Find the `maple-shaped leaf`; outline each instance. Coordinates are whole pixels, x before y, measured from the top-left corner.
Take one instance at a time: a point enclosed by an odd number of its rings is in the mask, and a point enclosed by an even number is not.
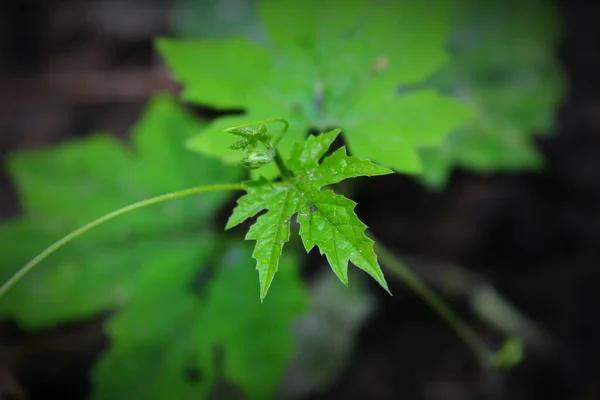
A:
[[[300,227],[300,236],[307,252],[317,246],[326,257],[332,269],[344,284],[348,285],[348,262],[352,263],[368,273],[383,287],[388,290],[386,282],[373,249],[373,241],[365,236],[366,225],[361,222],[354,212],[355,202],[322,187],[350,178],[362,176],[374,176],[388,174],[392,171],[362,158],[347,155],[345,147],[340,148],[321,162],[319,162],[341,131],[337,129],[317,136],[310,136],[303,145],[296,144],[292,150],[288,165],[293,175],[279,182],[273,182],[263,178],[244,183],[247,194],[241,197],[225,228],[232,228],[264,210],[268,211],[260,216],[247,232],[246,239],[256,240],[253,256],[257,261],[260,285],[260,297],[264,299],[276,273],[284,244],[289,240],[291,217],[296,214]]]
[[[453,56],[447,65],[427,80],[428,85],[471,104],[476,112],[470,120],[450,134],[442,147],[422,150],[424,169],[423,179],[432,187],[439,188],[444,185],[453,167],[457,166],[479,172],[535,170],[545,165],[543,156],[535,145],[536,136],[550,131],[554,122],[555,111],[564,95],[564,79],[556,52],[560,39],[560,23],[555,4],[542,0],[521,1],[489,0],[484,2],[477,0],[458,0],[447,3],[452,5],[456,15],[454,31],[447,46]]]
[[[369,159],[403,173],[418,173],[423,169],[417,148],[441,145],[447,133],[456,128],[471,115],[470,109],[457,100],[443,96],[431,89],[402,94],[397,91],[398,86],[418,83],[444,65],[449,60],[444,48],[449,32],[450,2],[442,0],[424,2],[420,0],[386,1],[354,0],[264,0],[258,3],[258,14],[269,37],[261,44],[240,37],[224,40],[186,40],[162,39],[156,44],[177,79],[186,86],[183,96],[186,100],[220,108],[243,108],[247,115],[218,118],[189,143],[192,149],[231,162],[238,162],[240,155],[226,149],[235,139],[222,133],[224,128],[252,120],[261,120],[275,116],[288,120],[291,128],[278,147],[284,157],[288,157],[295,143],[301,143],[311,128],[321,131],[341,127],[351,154]],[[264,176],[273,177],[276,173],[274,165],[259,170]]]

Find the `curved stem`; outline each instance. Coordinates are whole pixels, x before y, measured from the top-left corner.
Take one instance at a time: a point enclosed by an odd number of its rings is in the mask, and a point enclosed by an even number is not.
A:
[[[61,247],[95,227],[124,214],[148,206],[182,197],[207,192],[244,190],[241,184],[223,184],[200,186],[166,194],[143,200],[114,211],[99,218],[70,233],[51,245],[20,269],[6,282],[0,288],[0,297],[4,295],[7,291],[19,281],[37,265]]]
[[[490,349],[477,333],[468,324],[463,321],[445,301],[426,285],[403,263],[394,256],[391,252],[381,245],[377,243],[376,248],[376,252],[384,265],[400,279],[404,282],[404,284],[424,301],[449,324],[473,352],[480,362],[485,366],[491,366],[494,352]]]
[[[278,144],[281,140],[287,131],[289,127],[289,124],[287,120],[280,119],[280,123],[281,122],[285,124],[283,129],[279,136],[278,136],[274,139],[272,147],[277,148]]]

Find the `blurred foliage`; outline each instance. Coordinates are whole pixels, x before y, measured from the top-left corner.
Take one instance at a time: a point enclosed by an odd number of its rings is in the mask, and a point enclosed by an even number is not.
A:
[[[453,15],[445,45],[449,55],[448,62],[422,82],[404,83],[398,79],[399,93],[404,94],[430,87],[472,106],[475,111],[470,120],[452,131],[441,146],[423,148],[419,151],[423,167],[422,179],[431,188],[439,189],[444,186],[453,168],[458,167],[481,173],[500,171],[538,170],[545,164],[542,156],[535,144],[536,136],[551,132],[555,111],[564,93],[564,81],[561,68],[556,56],[561,30],[556,8],[552,3],[544,0],[519,1],[515,0],[457,0],[448,3],[447,15]],[[202,2],[183,0],[179,4],[180,13],[203,22],[192,29],[183,24],[179,32],[185,37],[217,37],[244,35],[261,39],[256,7],[260,0],[225,0],[214,6],[216,1]],[[434,105],[420,104],[422,109],[410,111],[412,115],[425,115],[433,121],[444,117]],[[390,13],[382,23],[382,29],[395,21],[401,30],[411,28],[395,13]],[[207,140],[197,142],[207,154],[216,153]],[[422,2],[414,7],[434,9],[435,5]],[[339,60],[340,49],[328,53],[333,60]],[[307,92],[313,90],[314,82],[305,84]],[[413,54],[410,47],[401,49],[405,55]],[[241,9],[247,10],[243,17],[237,12]],[[352,63],[351,57],[345,57],[343,62]],[[225,28],[217,35],[217,25]],[[298,74],[287,74],[291,81]],[[281,20],[286,21],[285,13],[281,13]],[[347,128],[342,119],[339,127]],[[437,22],[436,29],[441,28],[443,23]]]
[[[515,0],[459,0],[451,2],[456,12],[455,30],[447,46],[452,56],[449,64],[431,77],[426,84],[472,105],[476,111],[474,117],[466,124],[451,133],[443,146],[438,149],[426,149],[421,152],[424,162],[424,179],[430,186],[439,188],[444,185],[454,165],[478,172],[536,170],[544,165],[543,157],[534,143],[536,135],[551,132],[555,112],[562,98],[564,89],[563,75],[556,55],[560,37],[560,26],[557,11],[552,3],[544,0],[519,1]]]
[[[242,35],[259,38],[261,34],[261,30],[256,11],[257,0],[180,0],[175,2],[174,10],[171,20],[171,24],[175,33],[182,37],[227,37],[233,35]]]
[[[226,197],[222,192],[189,197],[139,210],[99,227],[63,248],[5,294],[0,301],[0,316],[16,318],[26,329],[41,328],[111,310],[119,310],[108,324],[112,346],[101,363],[97,375],[97,398],[139,398],[140,383],[158,397],[143,394],[141,398],[169,398],[170,391],[182,389],[181,398],[195,398],[208,391],[215,377],[209,362],[213,346],[222,346],[225,352],[224,374],[253,398],[266,398],[268,392],[275,390],[283,367],[291,354],[290,320],[304,308],[306,297],[292,263],[288,259],[278,290],[263,308],[257,300],[256,277],[247,247],[232,249],[199,297],[191,290],[197,276],[213,262],[220,240],[212,231],[210,221]],[[129,147],[112,135],[97,134],[83,140],[68,142],[54,147],[12,154],[7,165],[15,180],[24,209],[24,216],[0,225],[1,259],[0,280],[4,281],[35,254],[66,233],[112,210],[142,199],[198,185],[239,181],[242,171],[186,150],[183,142],[202,125],[170,98],[159,96],[153,100],[134,130]],[[195,368],[203,379],[194,385],[184,380],[188,368]]]
[[[3,224],[0,230],[2,268],[0,277],[3,281],[21,265],[57,239],[96,218],[123,206],[143,199],[197,185],[238,181],[242,170],[222,166],[219,162],[201,157],[185,149],[183,141],[202,125],[184,112],[174,101],[163,96],[153,100],[135,128],[129,145],[120,142],[113,134],[95,134],[83,140],[67,142],[58,146],[15,153],[9,156],[7,166],[15,182],[24,212],[23,217]],[[188,261],[200,257],[209,246],[198,243],[198,234],[207,231],[209,220],[227,195],[223,193],[213,193],[195,197],[191,197],[150,207],[119,218],[95,229],[51,257],[43,267],[36,269],[2,298],[0,304],[0,315],[16,315],[25,326],[34,328],[57,322],[84,317],[106,308],[126,304],[145,266],[150,262],[188,255]]]
[[[256,279],[251,256],[251,245],[235,243],[224,249],[224,255],[212,269],[214,275],[209,277],[200,298],[182,290],[181,284],[174,287],[161,285],[161,273],[153,273],[126,309],[110,321],[109,331],[116,341],[97,367],[95,399],[198,399],[211,394],[215,383],[221,380],[238,388],[248,399],[269,399],[278,387],[288,361],[292,355],[293,339],[290,327],[293,318],[306,309],[307,293],[297,275],[297,268],[290,258],[283,257],[277,285],[273,287],[268,300],[263,305],[256,299]],[[219,370],[217,356],[223,348],[223,368]]]
[[[258,12],[267,37],[261,43],[245,38],[187,40],[165,39],[158,40],[158,47],[177,79],[185,85],[184,100],[221,109],[244,109],[247,115],[218,118],[189,143],[190,147],[204,154],[237,163],[240,156],[228,149],[234,139],[221,133],[222,129],[252,121],[277,117],[289,120],[291,128],[279,145],[284,157],[288,157],[293,144],[302,141],[311,128],[322,132],[333,127],[342,127],[349,152],[405,173],[419,173],[423,168],[416,148],[441,145],[447,133],[456,128],[471,115],[470,110],[460,102],[439,94],[432,88],[399,95],[395,89],[397,85],[418,83],[444,65],[448,59],[444,47],[449,33],[451,12],[448,1],[423,2],[418,0],[372,3],[367,0],[264,0],[258,3]],[[270,165],[258,171],[269,178],[277,174],[274,166]],[[430,118],[430,110],[435,110],[436,118]]]

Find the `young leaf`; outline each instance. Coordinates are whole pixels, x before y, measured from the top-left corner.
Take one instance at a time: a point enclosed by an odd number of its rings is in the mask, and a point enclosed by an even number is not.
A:
[[[396,89],[398,85],[420,82],[448,62],[444,47],[449,31],[449,2],[444,0],[424,1],[416,0],[389,1],[350,0],[264,0],[259,3],[258,12],[269,38],[269,44],[259,45],[245,39],[183,41],[170,39],[158,40],[158,47],[177,79],[185,85],[184,99],[221,108],[230,107],[243,108],[248,113],[244,116],[230,116],[217,119],[189,143],[192,149],[231,162],[239,162],[235,153],[225,150],[235,139],[221,133],[224,128],[277,115],[289,121],[292,128],[286,135],[278,148],[284,157],[288,157],[295,142],[300,144],[311,127],[323,131],[332,127],[342,127],[351,153],[405,173],[419,173],[422,168],[417,148],[442,145],[446,134],[468,119],[471,111],[458,101],[438,94],[430,89],[400,95]],[[273,177],[276,170],[272,166],[260,172],[265,176]]]
[[[370,274],[384,289],[389,290],[373,249],[373,241],[364,235],[366,227],[358,218],[354,212],[355,203],[332,191],[321,188],[349,178],[390,174],[391,170],[374,164],[362,158],[348,156],[343,146],[319,163],[341,130],[335,130],[317,136],[310,136],[303,145],[296,144],[292,150],[288,164],[293,176],[280,182],[272,182],[262,178],[244,184],[247,194],[241,197],[227,224],[226,229],[233,227],[256,215],[263,210],[267,210],[251,227],[246,238],[256,240],[253,256],[256,260],[260,284],[260,298],[264,299],[276,273],[284,244],[289,240],[291,218],[295,213],[300,224],[300,235],[307,253],[316,245],[327,258],[334,272],[344,284],[348,284],[348,261]]]
[[[262,125],[257,128],[245,127],[240,127],[228,129],[227,132],[239,137],[241,139],[230,145],[230,149],[235,150],[241,150],[246,156],[240,161],[241,165],[249,169],[257,169],[272,162],[276,151],[272,148],[271,141],[272,137],[267,132],[266,125]],[[258,148],[262,145],[263,149]]]

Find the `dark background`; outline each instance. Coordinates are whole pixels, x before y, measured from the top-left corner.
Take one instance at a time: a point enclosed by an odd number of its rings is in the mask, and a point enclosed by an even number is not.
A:
[[[508,373],[490,376],[476,366],[468,349],[442,320],[398,282],[392,282],[393,299],[381,294],[382,307],[361,331],[351,362],[338,383],[314,399],[600,399],[600,229],[600,7],[592,2],[557,0],[564,23],[564,40],[557,53],[565,69],[569,87],[563,106],[557,111],[554,136],[539,143],[549,163],[544,173],[478,176],[457,170],[445,191],[433,194],[411,179],[397,175],[365,182],[356,198],[362,218],[392,248],[427,259],[450,261],[494,286],[502,295],[543,327],[554,339],[552,346],[528,356],[523,363]],[[148,0],[125,1],[111,0],[4,0],[0,6],[0,154],[16,149],[45,146],[100,130],[111,130],[125,136],[149,97],[155,90],[178,91],[153,49],[152,39],[171,30],[168,16],[172,6],[170,1]],[[105,342],[100,317],[50,331],[26,335],[10,322],[0,324],[0,354],[18,354],[18,364],[0,359],[0,400],[17,399],[26,391],[31,399],[82,399],[88,389],[87,372]],[[20,211],[17,196],[5,171],[0,169],[0,217],[14,216]],[[465,296],[453,296],[452,305],[485,335],[495,334],[477,323]]]

